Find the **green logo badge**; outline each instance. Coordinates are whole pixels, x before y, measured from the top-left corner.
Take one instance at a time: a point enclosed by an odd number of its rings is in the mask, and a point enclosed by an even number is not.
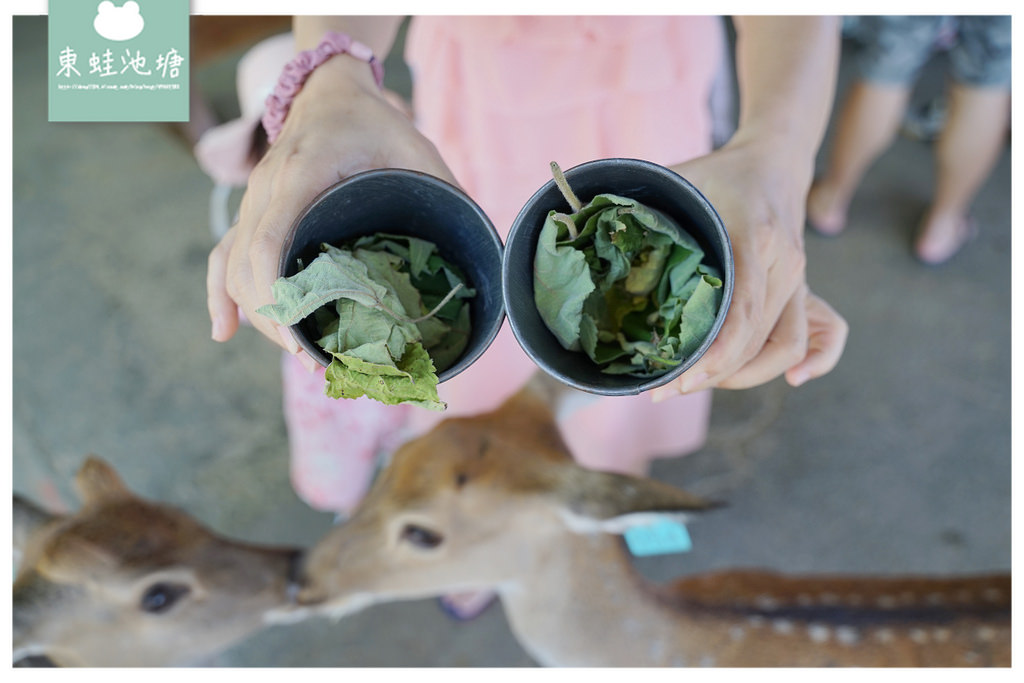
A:
[[[110,121],[188,121],[189,112],[189,1],[184,0],[50,0],[48,25],[49,99],[49,121]]]

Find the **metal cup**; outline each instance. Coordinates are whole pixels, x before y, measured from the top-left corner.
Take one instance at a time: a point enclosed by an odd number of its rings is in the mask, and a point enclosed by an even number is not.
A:
[[[435,242],[442,257],[463,270],[468,280],[467,285],[476,290],[476,296],[469,300],[472,329],[466,350],[453,365],[438,373],[439,383],[449,379],[465,369],[481,356],[497,335],[504,318],[504,308],[501,290],[502,243],[491,222],[477,204],[458,188],[429,174],[410,170],[389,168],[367,171],[347,178],[323,191],[295,219],[285,240],[279,263],[278,277],[288,277],[298,272],[301,264],[309,264],[319,253],[322,242],[339,246],[362,236],[382,232],[413,236]],[[320,336],[310,316],[289,328],[299,345],[325,368],[333,359],[314,342]]]
[[[568,170],[564,175],[575,193],[585,203],[597,194],[610,193],[636,200],[669,215],[694,237],[705,251],[707,260],[723,274],[724,285],[721,305],[711,330],[699,348],[680,364],[659,377],[649,378],[604,374],[583,351],[567,351],[543,322],[534,302],[534,257],[545,218],[551,210],[572,213],[570,208],[552,179],[534,194],[517,216],[508,235],[502,272],[505,305],[512,329],[521,347],[542,370],[574,388],[600,395],[634,395],[670,382],[691,367],[705,352],[720,330],[730,304],[734,282],[734,267],[731,243],[721,219],[711,204],[691,183],[665,167],[643,160],[612,158],[584,163]]]

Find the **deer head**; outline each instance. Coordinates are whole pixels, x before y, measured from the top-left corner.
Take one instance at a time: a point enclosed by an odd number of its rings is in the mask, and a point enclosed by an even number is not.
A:
[[[445,421],[429,433],[401,447],[350,521],[330,532],[306,557],[299,615],[315,612],[339,617],[380,601],[410,599],[480,588],[494,588],[501,597],[512,630],[521,644],[540,664],[578,666],[1008,666],[1010,659],[1010,576],[938,577],[789,576],[758,570],[712,572],[665,585],[651,585],[635,572],[615,534],[654,515],[677,515],[709,507],[709,503],[652,480],[586,470],[574,464],[558,434],[548,401],[529,387],[491,414]]]
[[[114,470],[101,459],[89,457],[75,479],[84,506],[75,514],[52,514],[15,495],[14,500],[14,553],[21,558],[13,589],[14,659],[41,653],[60,665],[111,666],[153,666],[198,662],[262,627],[265,612],[288,603],[289,578],[299,552],[293,549],[260,547],[231,541],[212,533],[182,511],[139,498],[128,490]]]
[[[617,534],[655,513],[680,515],[712,505],[677,489],[652,480],[583,469],[574,463],[560,436],[547,401],[530,389],[523,390],[493,414],[445,421],[429,433],[399,449],[352,518],[322,539],[309,554],[298,602],[338,617],[379,601],[420,598],[446,592],[482,588],[512,589],[545,560],[544,551],[552,538],[570,532],[608,531]]]

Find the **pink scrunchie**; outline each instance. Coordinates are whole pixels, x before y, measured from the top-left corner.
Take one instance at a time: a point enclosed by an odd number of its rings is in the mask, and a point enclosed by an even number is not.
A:
[[[383,78],[383,66],[374,56],[370,48],[347,35],[328,30],[324,39],[316,48],[300,52],[296,57],[285,66],[273,92],[268,96],[265,103],[266,109],[262,119],[262,123],[270,143],[274,142],[280,133],[294,97],[301,89],[312,71],[330,58],[338,54],[348,54],[355,58],[368,63],[378,86],[382,88]]]

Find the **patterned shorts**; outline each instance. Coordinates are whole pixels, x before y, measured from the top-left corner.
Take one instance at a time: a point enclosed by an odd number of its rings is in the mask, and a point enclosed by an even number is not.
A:
[[[858,36],[864,43],[856,61],[861,75],[867,81],[889,84],[909,84],[935,51],[941,47],[944,32],[953,34],[945,36],[949,43],[950,74],[953,80],[961,84],[978,87],[1009,87],[1011,78],[1011,20],[1009,16],[962,16],[953,18],[938,16],[867,16],[859,21]]]

